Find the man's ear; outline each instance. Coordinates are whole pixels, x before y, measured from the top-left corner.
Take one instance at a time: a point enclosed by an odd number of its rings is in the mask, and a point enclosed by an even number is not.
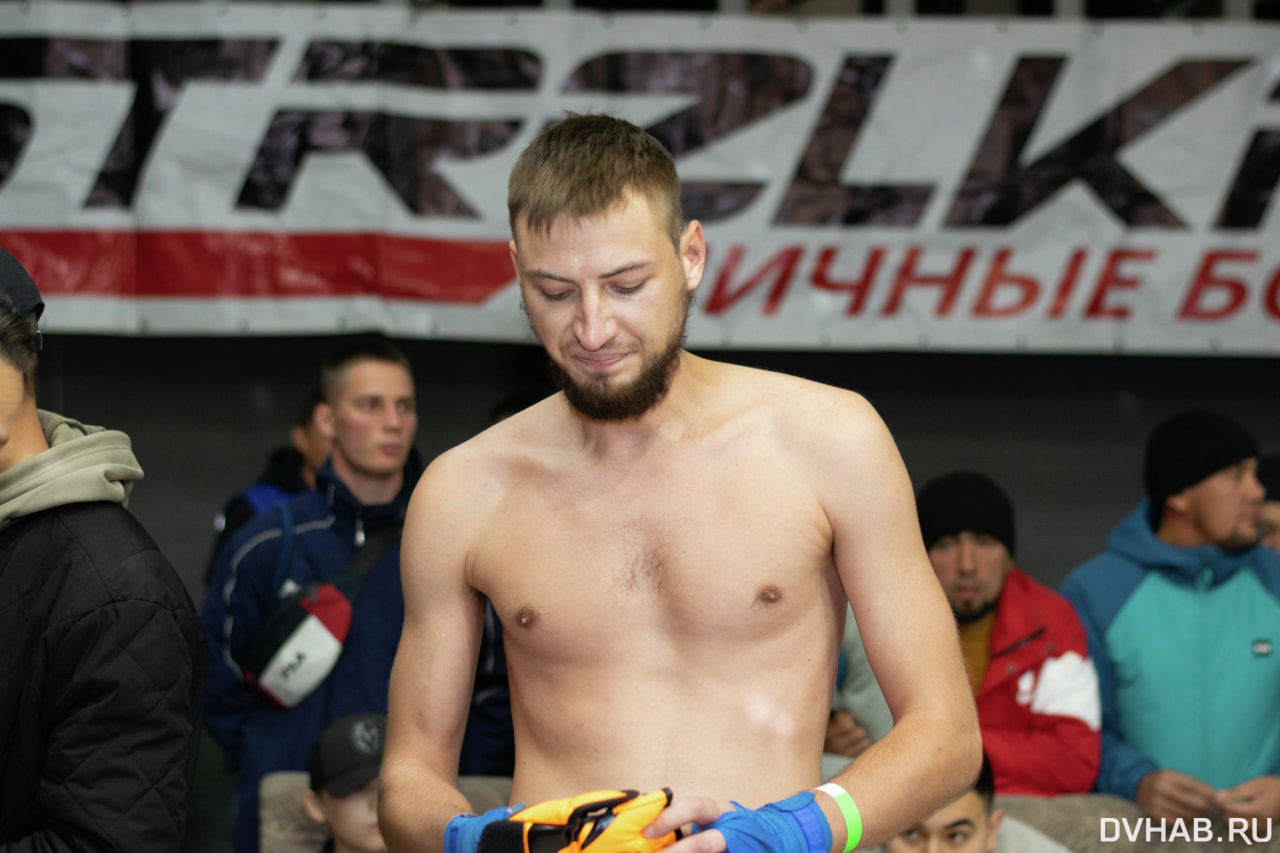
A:
[[[680,238],[680,258],[688,287],[691,291],[696,289],[704,275],[707,257],[707,251],[704,234],[700,223],[696,220],[691,220],[686,227]]]
[[[1188,500],[1186,496],[1186,490],[1166,498],[1164,508],[1166,511],[1170,509],[1182,514],[1187,514],[1189,507]]]
[[[316,824],[324,824],[328,823],[327,813],[320,797],[315,791],[309,789],[305,792],[304,799],[304,805],[309,816]]]
[[[322,403],[316,406],[315,415],[315,423],[317,428],[324,437],[330,441],[334,440],[335,434],[334,423],[335,417],[332,407],[326,403]]]
[[[996,809],[991,812],[988,818],[987,836],[985,849],[986,853],[993,853],[998,842],[998,837],[1000,828],[1004,815],[1003,809]]]
[[[304,427],[295,424],[290,431],[290,437],[292,445],[297,451],[305,456],[305,451],[307,446],[306,439],[306,432]]]

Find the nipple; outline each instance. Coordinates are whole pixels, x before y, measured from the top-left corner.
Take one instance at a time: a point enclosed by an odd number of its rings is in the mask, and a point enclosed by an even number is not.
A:
[[[758,588],[756,595],[757,600],[767,606],[775,605],[783,599],[783,591],[776,584],[765,584]]]
[[[539,615],[536,610],[531,607],[526,606],[519,609],[515,615],[515,621],[518,626],[525,629],[530,629],[534,627],[538,621]]]

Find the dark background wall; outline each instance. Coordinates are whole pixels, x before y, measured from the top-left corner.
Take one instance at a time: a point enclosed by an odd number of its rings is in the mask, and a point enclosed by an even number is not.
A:
[[[962,466],[985,471],[1006,487],[1018,511],[1019,563],[1032,575],[1054,586],[1071,567],[1098,550],[1111,526],[1140,499],[1140,460],[1144,437],[1159,419],[1186,405],[1212,405],[1234,415],[1255,431],[1267,452],[1280,452],[1280,361],[1273,359],[1177,358],[944,354],[709,352],[703,354],[795,374],[860,391],[878,408],[897,440],[914,483]],[[51,335],[41,369],[40,403],[82,420],[129,432],[147,477],[135,488],[131,506],[187,581],[195,599],[203,597],[201,579],[212,536],[212,519],[225,499],[256,476],[271,446],[285,441],[296,404],[315,377],[321,359],[344,340],[338,337],[173,339]],[[414,364],[418,380],[420,428],[417,445],[427,459],[486,427],[491,407],[510,393],[541,393],[547,391],[542,350],[528,346],[397,339]]]

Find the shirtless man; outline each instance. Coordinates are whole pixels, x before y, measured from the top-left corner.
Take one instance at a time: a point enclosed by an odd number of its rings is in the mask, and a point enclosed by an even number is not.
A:
[[[647,831],[653,837],[695,822],[704,829],[676,843],[675,853],[747,850],[743,829],[806,826],[797,853],[844,852],[849,825],[832,795],[806,792],[821,781],[819,772],[847,597],[853,603],[868,655],[896,721],[893,730],[838,777],[861,813],[864,845],[884,841],[956,797],[971,785],[981,761],[976,715],[950,611],[923,548],[909,480],[891,437],[869,404],[853,393],[777,374],[705,360],[682,350],[685,321],[708,252],[699,222],[683,225],[675,165],[658,142],[626,121],[598,116],[571,116],[548,129],[523,153],[510,178],[511,253],[529,320],[559,376],[561,391],[437,458],[416,488],[405,527],[402,571],[407,616],[392,679],[380,815],[390,850],[474,853],[479,826],[502,815],[472,816],[454,781],[486,596],[504,622],[517,750],[512,801],[531,804],[601,789],[674,790],[676,799]],[[787,797],[797,816],[772,804]],[[756,850],[782,850],[778,840]]]

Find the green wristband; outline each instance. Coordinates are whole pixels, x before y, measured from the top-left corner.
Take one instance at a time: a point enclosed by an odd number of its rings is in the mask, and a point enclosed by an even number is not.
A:
[[[847,830],[847,838],[844,853],[851,853],[857,846],[861,839],[862,831],[862,821],[860,813],[856,804],[848,792],[838,784],[832,783],[826,783],[819,786],[814,790],[824,792],[832,798],[844,816]]]

